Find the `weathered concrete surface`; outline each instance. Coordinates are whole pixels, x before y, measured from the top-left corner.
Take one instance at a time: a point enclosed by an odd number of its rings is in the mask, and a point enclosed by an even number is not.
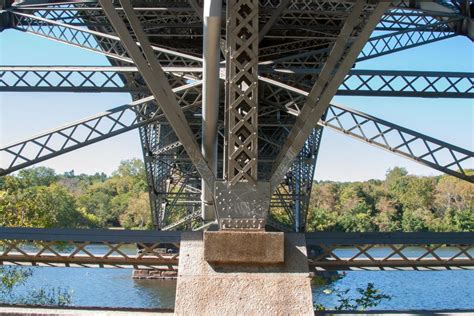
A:
[[[270,315],[313,315],[313,309],[304,235],[298,234],[285,234],[284,243],[285,263],[270,265],[240,264],[210,264],[204,260],[204,246],[202,232],[189,232],[182,235],[178,273],[175,313],[181,315],[253,315],[261,314]]]
[[[232,231],[206,231],[204,234],[204,259],[211,263],[244,263],[267,264],[284,263],[284,234],[281,232],[272,232],[256,231],[252,232]]]

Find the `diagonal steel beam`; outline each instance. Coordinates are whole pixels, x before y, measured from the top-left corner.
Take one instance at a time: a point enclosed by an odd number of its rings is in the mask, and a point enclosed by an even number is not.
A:
[[[332,105],[328,110],[326,117],[317,124],[330,128],[336,131],[362,141],[410,159],[429,167],[442,172],[470,182],[474,184],[474,175],[470,175],[466,169],[474,165],[474,152],[447,143],[426,135],[358,111],[341,106]]]
[[[357,59],[358,62],[386,55],[435,42],[453,37],[458,35],[450,25],[462,22],[463,18],[452,18],[445,21],[442,21],[432,24],[425,25],[421,27],[413,29],[406,29],[398,32],[380,35],[374,37],[369,40],[361,52]]]
[[[332,98],[336,94],[337,89],[352,66],[359,53],[369,38],[371,33],[386,10],[388,9],[390,2],[381,1],[376,6],[367,19],[360,34],[352,44],[348,52],[344,55],[345,49],[348,39],[356,25],[364,6],[364,2],[359,2],[354,6],[353,10],[347,19],[319,76],[317,81],[309,94],[306,102],[299,116],[275,162],[270,180],[271,187],[276,188],[278,184],[282,181],[292,162],[301,149],[315,125],[326,111]]]
[[[145,85],[134,82],[124,83],[123,76],[128,74],[140,78],[137,67],[95,66],[0,66],[0,92],[114,92],[149,93],[149,89]],[[337,90],[337,95],[378,96],[451,98],[474,98],[474,73],[458,72],[399,71],[385,70],[351,70]],[[311,88],[319,73],[317,69],[294,68],[290,69],[261,69],[261,75],[268,77],[305,90]],[[203,68],[191,67],[162,67],[165,73],[178,77],[185,77],[193,81],[201,75]]]
[[[0,167],[0,176],[10,173],[37,163],[63,154],[123,133],[144,125],[152,123],[165,118],[160,108],[156,104],[153,97],[148,97],[72,123],[25,140],[0,148],[0,155],[2,163]],[[184,111],[201,104],[201,92],[197,87],[202,83],[194,83],[173,89],[180,98],[179,102]]]
[[[177,104],[176,97],[172,90],[160,65],[157,61],[149,41],[138,20],[129,1],[127,0],[122,0],[121,4],[140,45],[139,47],[129,32],[126,25],[115,9],[111,0],[100,0],[99,2],[113,27],[120,38],[125,48],[137,67],[149,88],[186,151],[201,176],[206,182],[209,188],[213,188],[213,184],[215,180],[215,176],[204,158],[181,108]]]
[[[324,118],[318,121],[317,126],[326,127],[374,146],[394,153],[442,172],[470,182],[474,182],[474,177],[468,171],[474,163],[474,152],[445,142],[401,126],[349,108],[338,105],[330,105]],[[295,104],[284,108],[277,104],[283,111],[295,116],[299,116],[301,112],[297,103],[305,102],[300,98],[308,96],[308,92],[273,81],[262,77],[262,81],[274,86],[293,99]],[[275,90],[275,94],[280,93]]]

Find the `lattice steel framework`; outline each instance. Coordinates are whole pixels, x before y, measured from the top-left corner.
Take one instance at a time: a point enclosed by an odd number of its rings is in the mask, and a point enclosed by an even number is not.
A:
[[[0,91],[11,92],[114,92],[145,93],[149,92],[146,86],[138,84],[142,79],[135,67],[58,67],[44,66],[32,67],[16,66],[0,67]],[[433,97],[470,98],[474,96],[474,74],[458,72],[392,71],[362,70],[353,70],[348,73],[338,90],[337,95],[417,97]],[[268,77],[281,79],[295,87],[309,89],[319,72],[313,70],[297,69],[286,70],[277,69],[272,72],[266,73]],[[203,68],[179,67],[163,67],[164,71],[171,75],[192,78],[198,78]],[[133,76],[137,80],[124,83],[123,79],[125,75]]]
[[[0,228],[0,265],[27,265],[57,267],[77,267],[122,268],[133,267],[139,269],[148,269],[177,272],[179,257],[178,251],[181,238],[181,232],[91,230],[67,229]],[[433,270],[474,269],[474,233],[327,233],[306,233],[306,240],[308,255],[308,264],[312,271],[342,270]],[[173,249],[175,253],[168,253],[168,249]],[[140,250],[136,251],[137,244]]]
[[[229,0],[227,7],[227,18],[226,57],[228,61],[226,72],[227,76],[226,81],[227,120],[228,130],[226,169],[227,180],[232,184],[242,181],[253,183],[257,182],[258,128],[257,122],[258,92],[258,43],[259,13],[257,0]]]
[[[329,104],[333,95],[470,98],[474,95],[474,75],[470,73],[367,70],[349,70],[355,63],[461,35],[473,38],[474,31],[469,5],[455,1],[404,1],[382,2],[314,0],[232,0],[224,3],[222,16],[227,18],[221,29],[221,50],[220,89],[221,101],[219,106],[218,171],[214,176],[234,183],[241,182],[272,181],[275,191],[270,208],[283,208],[290,218],[293,230],[304,231],[313,176],[323,129],[328,128],[471,182],[474,178],[465,170],[473,167],[473,150],[460,148],[414,131],[347,107]],[[182,142],[183,131],[176,132],[176,120],[169,119],[169,105],[155,101],[157,87],[149,82],[143,72],[144,66],[137,65],[137,58],[154,59],[164,73],[183,112],[181,120],[190,126],[186,135],[201,140],[203,16],[202,1],[140,0],[110,5],[107,13],[98,2],[60,2],[48,1],[31,3],[27,0],[2,7],[0,29],[11,28],[105,55],[112,66],[94,67],[60,66],[0,66],[0,91],[27,92],[53,91],[62,92],[127,92],[132,94],[134,102],[19,142],[0,148],[0,176],[136,128],[140,132],[154,222],[157,229],[197,228],[204,223],[200,218],[201,176],[193,162],[197,159],[189,153],[189,141]],[[117,28],[122,24],[131,36],[127,41]],[[143,56],[129,54],[135,45]],[[274,226],[287,229],[279,224],[269,222]]]
[[[317,270],[315,271],[328,270],[430,270],[473,269],[474,255],[474,246],[472,242],[472,232],[458,235],[447,233],[378,233],[374,234],[354,233],[306,233],[306,238],[310,268]]]

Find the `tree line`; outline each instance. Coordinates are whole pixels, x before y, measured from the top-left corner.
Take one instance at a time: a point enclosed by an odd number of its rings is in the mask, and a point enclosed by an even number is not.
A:
[[[321,182],[313,184],[308,220],[308,230],[315,231],[329,231],[362,232],[379,231],[383,232],[400,231],[410,232],[421,231],[435,231],[439,232],[460,231],[474,231],[474,185],[466,181],[447,175],[432,177],[421,177],[408,174],[405,169],[396,167],[388,171],[384,180],[371,180],[363,182],[338,183],[334,182]]]
[[[410,175],[402,168],[394,168],[388,171],[384,180],[371,180],[363,182],[314,182],[312,190],[307,225],[307,231],[339,231],[350,232],[381,231],[474,231],[474,185],[450,176],[422,177]],[[52,168],[38,167],[21,170],[15,175],[0,177],[0,226],[87,228],[123,227],[128,228],[148,229],[152,228],[150,209],[144,165],[138,158],[121,162],[116,171],[110,177],[103,173],[75,175],[74,171],[57,174]],[[274,216],[283,221],[288,220],[278,211]]]
[[[38,167],[20,170],[16,175],[0,177],[0,226],[42,227],[47,228],[59,227],[70,228],[102,228],[117,227],[146,229],[152,227],[145,172],[143,162],[137,159],[122,161],[116,171],[110,176],[103,173],[75,175],[74,171],[57,174],[52,168]]]

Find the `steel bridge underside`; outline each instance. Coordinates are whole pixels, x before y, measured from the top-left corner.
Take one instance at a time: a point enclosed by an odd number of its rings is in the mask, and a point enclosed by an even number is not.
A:
[[[0,171],[3,175],[133,129],[138,128],[142,145],[154,222],[157,229],[170,230],[179,228],[196,229],[205,224],[201,218],[201,177],[160,107],[154,100],[144,79],[128,54],[101,6],[94,2],[29,4],[25,2],[2,10],[2,25],[105,55],[111,63],[111,67],[0,67],[0,91],[33,92],[43,91],[74,92],[131,92],[134,102],[0,149],[7,163]],[[259,179],[270,180],[280,152],[285,148],[281,141],[289,136],[321,76],[321,68],[327,61],[342,32],[355,5],[354,1],[281,1],[254,1],[258,7],[258,81],[259,85],[257,175]],[[313,123],[313,127],[275,190],[271,203],[271,210],[283,210],[288,218],[289,226],[270,220],[269,225],[282,230],[304,231],[314,173],[323,132],[327,128],[470,182],[474,180],[464,169],[472,168],[474,157],[472,150],[464,149],[401,126],[343,106],[333,104],[328,106],[323,115]],[[193,136],[200,142],[202,135],[202,68],[203,14],[201,1],[160,1],[152,3],[145,1],[132,1],[135,13],[169,82],[185,115]],[[394,1],[382,16],[370,38],[363,42],[355,62],[360,62],[460,35],[472,38],[472,21],[468,8],[444,2]],[[453,98],[473,98],[473,73],[351,70],[341,77],[341,84],[334,90],[337,95]],[[341,48],[347,55],[360,37],[371,35],[365,29],[375,5],[367,4],[361,10],[360,21],[347,36],[348,47]],[[223,98],[219,107],[219,120],[217,178],[224,178],[225,106]],[[225,95],[227,87],[223,75],[220,84],[220,95]],[[126,17],[123,8],[115,7],[121,18]],[[223,52],[225,48],[224,36],[221,40]]]

